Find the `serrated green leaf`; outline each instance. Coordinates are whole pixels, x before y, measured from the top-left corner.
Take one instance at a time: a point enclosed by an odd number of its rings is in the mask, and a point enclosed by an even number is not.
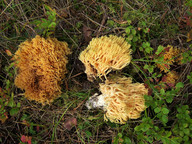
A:
[[[160,94],[163,95],[165,94],[165,90],[163,88],[160,90]]]
[[[173,97],[171,96],[167,96],[166,100],[168,104],[169,103],[172,103],[173,99]]]
[[[92,133],[89,131],[84,132],[86,133],[86,135],[88,138],[92,136]]]
[[[185,85],[181,82],[177,83],[175,87],[178,89],[185,87],[183,86]]]
[[[11,93],[11,97],[8,102],[7,106],[11,107],[15,107],[16,103],[15,105],[14,98],[13,100],[14,95],[15,94]]]
[[[12,108],[9,112],[11,116],[12,116],[16,115],[19,111],[19,108],[15,107],[17,108]]]
[[[121,137],[123,136],[122,133],[118,133],[118,137],[122,138]]]
[[[155,113],[158,113],[162,110],[158,107],[154,109]]]
[[[136,30],[134,29],[132,29],[132,34],[135,35],[136,35]]]
[[[42,22],[44,23],[41,23],[40,27],[42,28],[46,28],[50,25],[46,22]]]
[[[184,129],[184,133],[187,135],[191,134],[190,133],[190,131],[187,127],[187,129]]]
[[[135,42],[139,39],[135,36],[134,35],[133,42]]]
[[[162,108],[163,115],[164,114],[168,114],[169,113],[169,109],[165,108]]]
[[[148,71],[151,73],[153,73],[154,69],[154,67],[152,66],[150,67],[149,67]]]
[[[158,45],[158,48],[155,54],[159,55],[164,49],[164,47],[160,45],[159,47]]]
[[[185,135],[183,138],[183,139],[185,142],[189,142],[189,137]]]
[[[144,69],[148,69],[149,67],[149,65],[145,64],[144,67]]]
[[[110,27],[114,26],[115,22],[112,20],[107,20],[107,23],[109,27]]]
[[[125,30],[126,33],[129,34],[130,34],[130,28],[128,26]]]
[[[49,28],[53,28],[57,25],[55,24],[57,23],[53,22],[47,27]]]
[[[144,126],[140,129],[144,132],[146,132],[151,126],[149,124],[145,124],[145,126]]]
[[[124,143],[128,144],[132,144],[132,140],[131,142],[130,138],[126,137],[122,138],[124,139]]]
[[[187,128],[188,127],[188,123],[184,123],[182,124],[184,128]]]
[[[146,49],[145,47],[145,52],[149,54],[153,51],[153,48],[149,47],[147,47]]]
[[[163,74],[159,74],[155,77],[161,77],[162,75]]]
[[[130,41],[133,39],[133,35],[129,35],[127,39]]]
[[[29,117],[28,116],[27,114],[23,114],[22,118],[21,116],[21,121],[25,120]]]
[[[170,139],[166,137],[162,137],[161,139],[163,143],[164,144],[170,144]]]
[[[19,101],[17,104],[18,109],[20,106],[21,108],[21,103]]]
[[[139,50],[142,51],[143,51],[143,47],[139,47]]]
[[[10,82],[11,84],[10,80],[6,80],[6,89],[7,91],[10,86]]]
[[[127,20],[127,23],[130,25],[132,21],[131,20]]]
[[[36,133],[37,132],[33,129],[33,125],[32,127],[33,123],[31,123],[32,125],[31,125],[29,129],[30,134],[35,135]]]
[[[168,122],[168,118],[167,115],[163,115],[162,118],[162,122],[166,124]]]

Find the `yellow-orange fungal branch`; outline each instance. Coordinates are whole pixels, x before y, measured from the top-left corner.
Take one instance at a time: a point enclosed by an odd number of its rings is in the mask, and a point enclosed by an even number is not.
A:
[[[105,76],[112,70],[119,70],[123,68],[130,63],[132,56],[131,58],[131,53],[130,44],[127,43],[124,38],[111,35],[109,37],[105,36],[99,37],[101,38],[96,38],[92,39],[88,46],[85,50],[81,52],[79,58],[84,64],[86,69],[85,72],[87,74],[88,80],[92,81],[93,78]]]
[[[31,40],[27,40],[19,45],[19,49],[16,52],[14,58],[16,65],[17,70],[18,68],[18,74],[16,77],[15,81],[15,85],[19,88],[23,90],[25,90],[25,97],[29,99],[30,100],[34,100],[43,104],[48,104],[51,102],[60,95],[61,91],[61,86],[60,88],[61,81],[64,77],[67,72],[66,66],[67,62],[68,64],[67,55],[71,53],[66,42],[61,42],[59,41],[55,38],[51,38],[45,39],[37,35],[36,37]]]
[[[105,120],[109,120],[108,119],[112,122],[123,124],[124,123],[129,119],[136,119],[140,117],[140,113],[146,109],[144,95],[148,95],[148,89],[145,88],[144,84],[138,83],[132,83],[132,79],[131,78],[123,77],[115,77],[112,79],[106,80],[105,84],[100,84],[100,90],[105,97],[105,105],[106,105],[105,109],[106,111],[105,116]]]
[[[167,45],[167,47],[165,47],[165,52],[161,54],[163,55],[161,56],[164,56],[164,63],[160,64],[157,64],[157,66],[161,71],[168,72],[170,69],[170,64],[171,66],[174,62],[178,62],[178,64],[181,64],[182,56],[180,54],[181,52],[182,51],[177,48],[170,45]]]

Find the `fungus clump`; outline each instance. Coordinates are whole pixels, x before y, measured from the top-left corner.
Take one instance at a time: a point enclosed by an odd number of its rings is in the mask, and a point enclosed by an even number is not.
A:
[[[62,80],[67,72],[66,66],[67,62],[68,64],[67,55],[71,53],[66,42],[60,42],[55,38],[51,38],[45,39],[37,35],[36,37],[30,40],[27,40],[20,44],[18,49],[14,55],[15,65],[18,71],[17,75],[14,82],[17,87],[25,91],[25,97],[30,100],[34,100],[43,104],[48,104],[52,102],[56,98],[60,95],[61,91],[60,85],[62,82]]]
[[[104,118],[106,121],[110,120],[111,122],[123,124],[129,119],[136,119],[140,117],[140,113],[146,109],[144,95],[148,95],[148,89],[141,83],[132,83],[132,79],[131,78],[123,77],[119,77],[115,76],[115,77],[109,79],[105,81],[105,83],[100,84],[100,90],[102,94],[100,95],[95,94],[95,95],[90,98],[85,105],[89,108],[87,109],[96,108],[102,108],[105,112]]]
[[[164,56],[163,62],[165,63],[163,63],[157,64],[157,66],[160,70],[165,72],[167,73],[170,69],[170,65],[171,65],[175,62],[180,63],[180,62],[182,59],[182,57],[178,55],[182,52],[179,50],[179,49],[170,45],[168,45],[164,48],[163,52],[160,53],[159,56]]]
[[[176,82],[177,82],[179,78],[179,74],[175,71],[169,71],[169,72],[165,74],[162,78],[163,79],[159,82],[158,86],[155,87],[159,90],[162,89],[168,90],[166,89],[173,88],[174,88],[176,84]]]
[[[86,49],[80,53],[79,59],[82,61],[85,66],[85,73],[87,74],[88,80],[92,81],[93,79],[97,77],[97,76],[101,78],[102,76],[106,77],[107,74],[112,70],[119,70],[123,68],[130,63],[132,56],[131,58],[131,53],[130,44],[127,43],[124,38],[115,36],[113,35],[108,36],[103,36],[99,38],[93,38]]]

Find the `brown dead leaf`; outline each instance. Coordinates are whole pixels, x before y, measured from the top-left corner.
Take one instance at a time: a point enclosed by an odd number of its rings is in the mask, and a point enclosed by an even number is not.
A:
[[[90,28],[84,25],[83,28],[83,33],[85,41],[88,42],[92,39],[92,35],[91,37],[92,32]]]
[[[73,126],[76,126],[77,124],[77,119],[73,117],[69,119],[64,122],[64,125],[67,130],[71,130]]]

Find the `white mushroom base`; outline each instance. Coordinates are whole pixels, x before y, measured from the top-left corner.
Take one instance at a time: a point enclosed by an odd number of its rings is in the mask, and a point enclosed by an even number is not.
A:
[[[100,94],[96,93],[94,95],[89,98],[89,100],[87,100],[86,104],[85,104],[88,109],[90,109],[99,108],[104,109],[105,105],[106,106],[104,98],[105,98],[105,95],[104,94],[98,95]]]

